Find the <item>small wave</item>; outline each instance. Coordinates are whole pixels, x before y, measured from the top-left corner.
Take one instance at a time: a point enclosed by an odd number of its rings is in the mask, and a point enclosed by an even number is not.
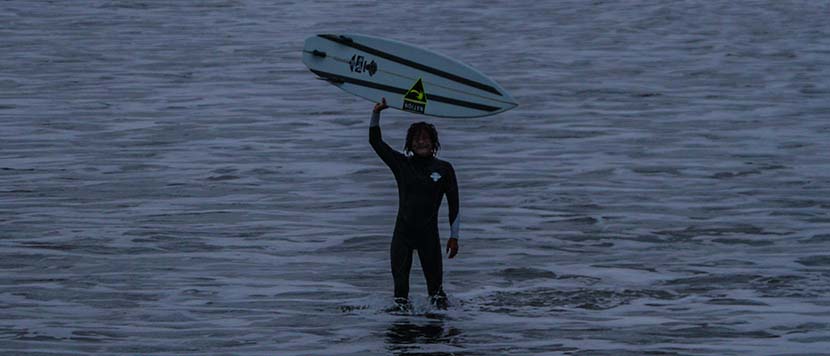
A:
[[[542,288],[524,291],[500,291],[491,296],[483,297],[480,301],[481,309],[486,311],[507,313],[522,312],[528,309],[541,309],[549,311],[563,311],[570,308],[597,310],[606,310],[630,303],[634,300],[644,298],[666,300],[671,300],[679,298],[678,294],[656,290],[624,290],[618,291],[610,290],[588,289],[584,288],[573,290],[565,290],[546,288]]]
[[[552,279],[556,278],[556,274],[550,271],[532,268],[508,268],[499,271],[493,274],[504,278],[510,280],[519,280],[542,279]]]
[[[823,267],[830,266],[830,255],[816,255],[814,256],[810,256],[798,259],[796,262],[805,266],[812,267]]]

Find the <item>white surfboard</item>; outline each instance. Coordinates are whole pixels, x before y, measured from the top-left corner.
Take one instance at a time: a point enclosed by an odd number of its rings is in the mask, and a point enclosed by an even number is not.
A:
[[[319,77],[347,92],[377,103],[385,96],[389,106],[397,109],[431,116],[459,118],[489,116],[517,107],[517,102],[497,83],[472,67],[443,55],[402,42],[365,35],[353,34],[321,34],[306,39],[303,51],[303,63]]]

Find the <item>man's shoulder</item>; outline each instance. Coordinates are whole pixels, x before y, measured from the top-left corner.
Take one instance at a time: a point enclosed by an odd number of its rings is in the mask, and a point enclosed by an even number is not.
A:
[[[435,159],[435,164],[445,169],[453,170],[453,168],[452,164],[448,161],[436,158]]]

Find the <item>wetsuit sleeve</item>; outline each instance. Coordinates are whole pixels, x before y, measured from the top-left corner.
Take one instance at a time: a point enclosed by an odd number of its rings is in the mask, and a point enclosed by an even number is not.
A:
[[[393,172],[397,174],[401,163],[400,162],[405,159],[405,156],[401,153],[393,149],[382,140],[381,130],[379,125],[380,113],[373,112],[370,123],[369,136],[369,140],[370,144],[376,153]]]
[[[449,166],[450,175],[450,179],[448,183],[449,185],[446,193],[449,209],[450,234],[450,238],[459,238],[460,223],[459,208],[459,194],[455,172],[451,165]]]

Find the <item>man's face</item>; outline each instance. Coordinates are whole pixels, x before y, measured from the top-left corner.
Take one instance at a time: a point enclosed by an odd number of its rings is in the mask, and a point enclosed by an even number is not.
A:
[[[412,148],[415,154],[421,157],[432,157],[433,143],[429,134],[426,130],[422,130],[413,137]]]

